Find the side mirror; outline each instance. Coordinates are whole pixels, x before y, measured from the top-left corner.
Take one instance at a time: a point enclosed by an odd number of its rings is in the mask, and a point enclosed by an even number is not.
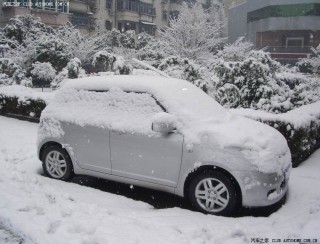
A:
[[[165,133],[170,133],[175,131],[176,129],[176,119],[174,116],[164,112],[163,112],[155,115],[152,120],[152,130],[156,132]]]

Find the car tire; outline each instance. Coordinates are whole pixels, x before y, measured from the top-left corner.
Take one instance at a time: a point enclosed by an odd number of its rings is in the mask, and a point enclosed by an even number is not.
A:
[[[228,216],[232,215],[238,208],[240,200],[240,196],[234,183],[232,179],[224,174],[222,173],[211,170],[200,173],[194,177],[189,186],[188,196],[191,203],[196,209],[204,213],[208,214]]]
[[[42,165],[44,172],[48,177],[61,180],[66,181],[70,180],[73,177],[74,173],[72,162],[70,157],[67,151],[64,149],[58,146],[48,146],[50,147],[46,148],[42,156]]]

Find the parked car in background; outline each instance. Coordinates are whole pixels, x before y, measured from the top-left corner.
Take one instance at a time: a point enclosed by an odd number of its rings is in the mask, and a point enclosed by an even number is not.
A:
[[[43,166],[44,172],[50,177],[62,180],[69,180],[75,174],[88,175],[167,192],[188,198],[196,209],[205,213],[221,215],[230,215],[241,206],[257,207],[271,205],[279,201],[286,194],[291,166],[291,155],[286,141],[280,133],[271,127],[255,121],[231,114],[205,93],[187,81],[169,78],[147,76],[104,76],[78,79],[66,81],[43,112],[41,116],[38,135],[38,154]]]

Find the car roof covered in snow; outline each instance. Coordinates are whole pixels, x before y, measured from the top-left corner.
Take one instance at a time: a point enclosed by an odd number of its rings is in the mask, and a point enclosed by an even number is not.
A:
[[[143,92],[150,93],[169,111],[181,110],[186,107],[196,113],[201,112],[204,110],[211,112],[206,115],[215,114],[214,118],[222,118],[228,113],[224,108],[213,99],[201,90],[189,82],[184,80],[157,76],[148,76],[126,75],[116,76],[101,76],[89,77],[72,80],[65,80],[62,86],[63,89],[67,88],[71,88],[98,91],[109,90],[116,87],[124,91]]]

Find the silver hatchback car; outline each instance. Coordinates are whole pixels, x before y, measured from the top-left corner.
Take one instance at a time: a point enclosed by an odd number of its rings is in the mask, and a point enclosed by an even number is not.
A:
[[[291,166],[291,155],[285,139],[279,132],[268,126],[255,121],[231,114],[198,88],[186,81],[175,79],[150,76],[101,76],[66,81],[42,113],[38,133],[38,155],[43,164],[45,174],[55,179],[68,180],[75,174],[88,175],[172,193],[189,199],[195,208],[205,213],[221,215],[229,215],[241,206],[257,207],[271,205],[279,201],[286,194]]]

